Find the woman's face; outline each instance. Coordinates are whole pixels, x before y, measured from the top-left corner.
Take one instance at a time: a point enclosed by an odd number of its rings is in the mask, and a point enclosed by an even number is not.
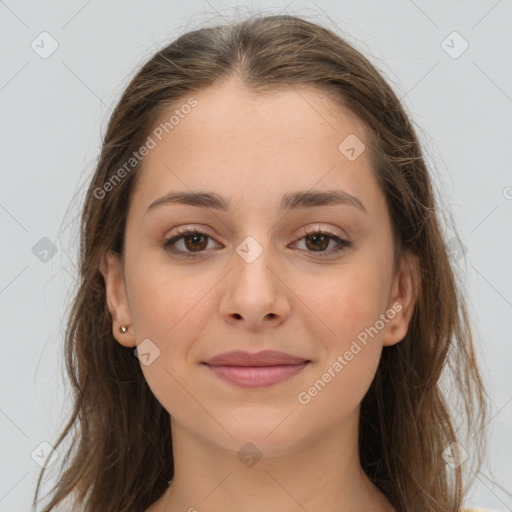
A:
[[[413,278],[404,265],[394,272],[392,229],[385,199],[372,172],[362,124],[316,89],[295,86],[266,96],[257,96],[232,78],[193,95],[198,104],[192,108],[175,107],[179,111],[166,132],[161,127],[176,111],[170,111],[155,124],[149,151],[131,199],[126,228],[124,264],[111,254],[102,263],[115,337],[122,345],[138,348],[142,371],[154,395],[171,415],[173,424],[208,442],[235,452],[250,441],[266,456],[278,455],[348,425],[357,425],[360,403],[375,375],[383,345],[398,343],[405,336],[412,311]],[[278,351],[296,359],[255,361],[244,358],[213,365],[212,358],[231,351],[247,352]],[[187,198],[163,200],[168,194],[203,194]],[[166,246],[166,241],[191,229],[201,233],[178,238]],[[119,325],[128,325],[128,333],[120,334]]]

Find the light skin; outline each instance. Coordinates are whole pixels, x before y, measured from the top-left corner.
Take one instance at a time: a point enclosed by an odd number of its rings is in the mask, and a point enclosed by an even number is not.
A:
[[[337,147],[351,133],[367,144],[362,123],[319,91],[306,85],[258,97],[234,77],[193,95],[199,103],[145,158],[141,176],[131,198],[126,230],[124,261],[109,252],[101,261],[114,337],[122,346],[134,348],[147,338],[161,351],[157,358],[141,368],[154,395],[170,414],[175,472],[171,487],[146,512],[272,510],[287,512],[364,511],[391,512],[394,508],[363,473],[359,459],[357,438],[360,404],[374,376],[383,348],[401,342],[407,332],[417,294],[417,260],[405,253],[395,273],[391,223],[384,196],[371,169],[368,149],[352,162]],[[301,372],[288,380],[266,388],[241,388],[221,379],[201,363],[230,350],[257,352],[268,349],[285,352],[311,361]],[[308,390],[361,333],[396,304],[402,307],[366,345],[306,404],[299,403],[298,394]],[[352,202],[284,210],[278,208],[282,195],[300,191],[314,192],[339,190],[358,199],[363,209]],[[147,208],[155,201],[170,192],[214,192],[232,203],[229,211],[172,203]],[[180,259],[162,245],[178,232],[196,228],[208,236],[181,238],[172,247],[194,256]],[[262,252],[250,263],[236,250],[248,235],[256,241]],[[257,447],[262,457],[249,468],[236,455],[247,442]],[[333,235],[351,243],[339,252]],[[330,234],[325,238],[313,238],[318,231]],[[119,332],[120,325],[129,326],[126,333]]]

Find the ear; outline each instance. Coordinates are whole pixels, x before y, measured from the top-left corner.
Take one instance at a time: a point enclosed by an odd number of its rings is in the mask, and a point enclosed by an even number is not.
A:
[[[420,287],[419,258],[411,253],[407,251],[402,257],[395,274],[393,281],[388,308],[386,315],[389,320],[385,325],[382,343],[385,346],[390,346],[396,344],[405,338],[417,299]]]
[[[131,313],[127,298],[124,276],[123,264],[119,255],[111,251],[109,251],[102,256],[99,267],[105,281],[107,301],[108,308],[113,321],[112,328],[115,339],[122,345],[128,347],[136,347],[135,335],[132,323]],[[127,327],[127,331],[123,334],[120,330],[121,325]]]

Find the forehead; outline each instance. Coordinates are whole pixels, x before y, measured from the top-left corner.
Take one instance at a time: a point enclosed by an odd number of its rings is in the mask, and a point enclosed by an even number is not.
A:
[[[290,190],[342,188],[349,194],[369,198],[379,192],[371,167],[364,124],[353,114],[328,97],[326,93],[313,87],[295,84],[270,93],[256,94],[234,78],[183,98],[158,119],[151,131],[155,145],[144,158],[134,197],[137,207],[146,207],[158,197],[173,190],[184,191],[206,190],[213,191],[261,206],[265,201],[269,207],[276,204],[275,198]],[[346,158],[346,139],[362,153],[355,159]],[[183,107],[190,103],[190,97],[197,102],[193,108]]]

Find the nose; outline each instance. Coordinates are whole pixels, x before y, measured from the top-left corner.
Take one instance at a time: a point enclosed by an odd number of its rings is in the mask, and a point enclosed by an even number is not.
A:
[[[271,248],[260,249],[256,258],[246,257],[242,247],[233,258],[233,268],[226,277],[226,285],[220,306],[220,312],[226,322],[235,325],[244,325],[247,329],[255,331],[267,326],[275,327],[283,323],[290,314],[291,307],[289,299],[289,289],[286,285],[283,271],[279,267],[277,258],[273,257]],[[248,252],[254,251],[254,246]]]

